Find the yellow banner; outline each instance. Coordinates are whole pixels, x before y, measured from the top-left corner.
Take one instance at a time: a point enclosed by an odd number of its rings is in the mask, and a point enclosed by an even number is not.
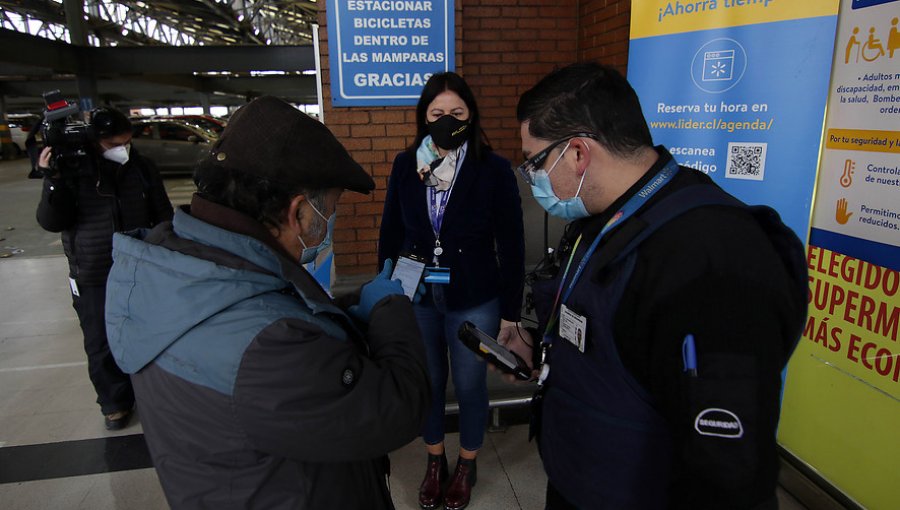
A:
[[[809,285],[809,315],[803,335],[789,365],[778,437],[780,443],[815,468],[828,480],[842,487],[852,487],[858,502],[868,509],[897,508],[895,495],[900,479],[896,462],[900,455],[900,346],[898,339],[900,320],[900,274],[895,271],[816,246],[809,246],[808,251]]]
[[[900,131],[865,130],[853,129],[827,129],[826,148],[830,149],[853,150],[871,152],[877,152],[900,153]]]
[[[631,39],[696,31],[832,15],[837,15],[839,0],[667,0],[634,0],[632,4],[631,21]]]

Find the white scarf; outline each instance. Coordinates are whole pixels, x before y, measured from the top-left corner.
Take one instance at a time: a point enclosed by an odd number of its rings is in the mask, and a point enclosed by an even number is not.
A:
[[[430,172],[436,178],[438,183],[434,190],[439,191],[446,191],[451,187],[456,170],[456,164],[459,153],[459,149],[451,151],[440,162],[434,169],[430,168],[432,163],[440,158],[440,157],[430,135],[426,135],[416,152],[418,172],[423,181]]]

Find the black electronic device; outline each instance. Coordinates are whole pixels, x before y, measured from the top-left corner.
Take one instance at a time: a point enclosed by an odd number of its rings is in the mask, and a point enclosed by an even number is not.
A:
[[[90,124],[70,118],[81,112],[78,106],[65,100],[59,90],[54,90],[43,94],[47,108],[44,112],[44,118],[41,127],[44,143],[52,149],[53,155],[51,162],[51,173],[55,174],[59,172],[65,176],[77,170],[86,171],[90,166],[81,164],[82,160],[88,156],[87,148],[89,144],[95,140],[94,132]]]
[[[405,295],[411,300],[413,300],[417,289],[425,269],[425,260],[415,255],[399,255],[390,279],[399,279],[402,285]]]
[[[467,347],[505,372],[513,375],[518,379],[526,381],[532,378],[531,371],[523,359],[514,352],[501,345],[493,338],[466,320],[461,326],[458,333],[459,338]]]

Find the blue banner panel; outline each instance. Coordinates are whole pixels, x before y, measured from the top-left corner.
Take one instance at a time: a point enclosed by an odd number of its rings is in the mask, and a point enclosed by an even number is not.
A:
[[[426,81],[434,73],[454,70],[455,55],[454,4],[451,0],[329,0],[327,4],[329,56],[333,105],[337,107],[362,106],[402,106],[415,105]]]
[[[680,163],[705,172],[726,190],[749,204],[765,204],[773,207],[802,240],[807,236],[824,116],[836,23],[835,15],[698,31],[630,40],[628,75],[639,96],[655,142],[667,146]]]
[[[809,244],[815,246],[820,247],[881,266],[896,271],[900,271],[900,248],[886,244],[845,235],[812,227],[810,235]]]
[[[851,6],[853,10],[858,9],[870,7],[887,3],[893,2],[899,0],[853,0]]]

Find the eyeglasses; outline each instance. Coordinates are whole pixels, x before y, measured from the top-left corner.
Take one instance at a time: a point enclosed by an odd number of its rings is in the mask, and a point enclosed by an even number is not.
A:
[[[559,145],[578,137],[585,137],[597,140],[597,136],[591,133],[581,132],[569,135],[552,143],[517,167],[517,171],[521,174],[526,183],[530,185],[534,185],[534,173],[541,169],[550,152]]]

